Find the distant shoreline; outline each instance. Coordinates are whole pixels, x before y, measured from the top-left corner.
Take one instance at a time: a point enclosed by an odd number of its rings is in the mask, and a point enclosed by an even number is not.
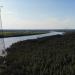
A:
[[[51,31],[62,32],[75,32],[75,29],[56,29],[44,30],[45,29],[41,30],[42,29],[38,30],[13,30],[9,29],[11,30],[6,29],[4,30],[0,30],[0,38],[4,38],[13,37],[26,36],[32,35],[43,34],[47,33]]]
[[[33,35],[44,34],[48,32],[0,32],[0,38],[6,38],[13,37],[26,36]]]

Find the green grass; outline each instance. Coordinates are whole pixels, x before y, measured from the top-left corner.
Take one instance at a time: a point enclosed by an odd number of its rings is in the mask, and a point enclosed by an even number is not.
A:
[[[44,34],[46,32],[29,32],[31,31],[27,32],[18,32],[12,31],[14,32],[8,31],[10,32],[0,32],[0,38],[5,37],[10,37],[21,36],[34,35],[40,34]]]
[[[35,40],[31,40],[23,41],[13,44],[10,48],[6,49],[7,53],[7,56],[5,57],[6,63],[5,62],[6,67],[5,68],[2,72],[1,75],[75,75],[75,33],[69,33],[67,34],[67,33],[63,35],[64,36],[58,35],[52,36],[39,39]]]

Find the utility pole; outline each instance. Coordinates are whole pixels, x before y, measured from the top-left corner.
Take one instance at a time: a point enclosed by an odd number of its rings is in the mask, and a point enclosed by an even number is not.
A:
[[[1,43],[3,48],[2,49],[2,54],[5,54],[5,44],[4,40],[3,33],[2,21],[1,14],[1,10],[3,6],[0,6],[0,28],[1,32],[0,30],[2,37],[1,42],[3,43]]]
[[[2,23],[1,14],[1,10],[2,6],[0,6],[0,24],[1,28],[0,28],[2,31]]]

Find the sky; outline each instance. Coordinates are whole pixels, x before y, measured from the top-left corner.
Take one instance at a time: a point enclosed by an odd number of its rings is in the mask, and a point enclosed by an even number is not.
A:
[[[0,0],[0,6],[3,6],[1,14],[2,18],[2,28],[5,29],[75,29],[75,0]]]

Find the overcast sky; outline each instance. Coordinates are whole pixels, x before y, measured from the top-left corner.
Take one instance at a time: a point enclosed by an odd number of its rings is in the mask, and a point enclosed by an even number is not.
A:
[[[0,5],[3,5],[2,11],[2,15],[3,27],[5,29],[74,29],[75,27],[75,0],[0,0]]]

